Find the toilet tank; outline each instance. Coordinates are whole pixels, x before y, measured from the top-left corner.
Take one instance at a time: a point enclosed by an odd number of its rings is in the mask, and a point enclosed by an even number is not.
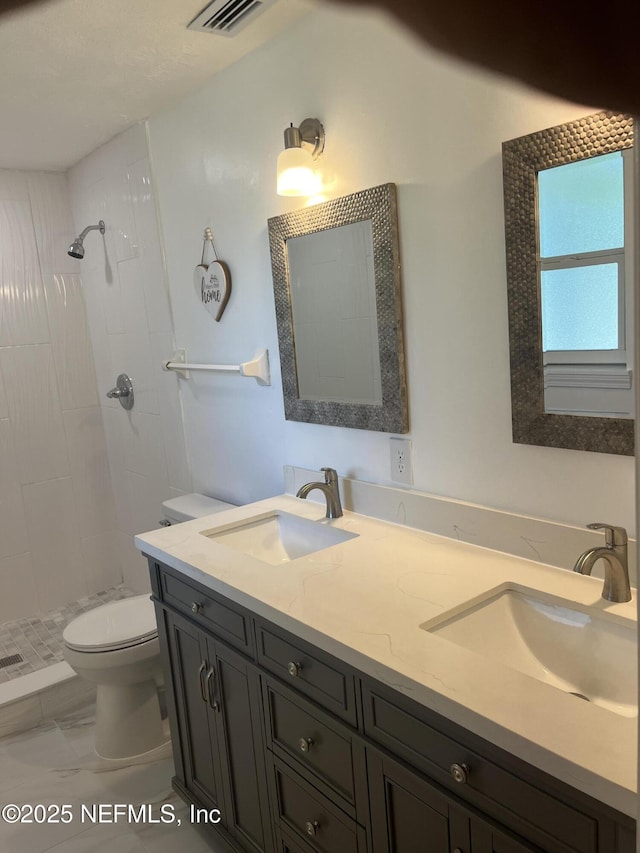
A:
[[[162,503],[163,519],[160,526],[168,526],[229,509],[234,508],[233,504],[196,493],[191,493],[167,500]]]

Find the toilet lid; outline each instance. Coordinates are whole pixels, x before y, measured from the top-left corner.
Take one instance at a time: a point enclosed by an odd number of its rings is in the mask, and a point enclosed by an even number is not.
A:
[[[102,605],[75,618],[66,627],[63,632],[63,639],[66,645],[77,650],[100,651],[114,650],[138,644],[157,636],[157,626],[153,604],[148,595],[140,595]]]

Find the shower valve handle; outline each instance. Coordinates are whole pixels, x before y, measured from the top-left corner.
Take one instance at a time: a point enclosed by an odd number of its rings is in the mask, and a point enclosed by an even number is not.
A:
[[[117,379],[116,386],[106,393],[107,398],[114,399],[118,399],[123,408],[129,410],[133,408],[134,400],[134,393],[131,379],[125,374],[120,374]]]
[[[129,396],[129,389],[124,389],[117,387],[112,388],[106,395],[109,398],[119,398]]]

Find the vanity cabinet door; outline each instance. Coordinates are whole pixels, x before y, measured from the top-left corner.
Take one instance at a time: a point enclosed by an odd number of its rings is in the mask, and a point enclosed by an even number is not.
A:
[[[207,677],[206,688],[217,724],[220,744],[224,756],[224,770],[227,787],[227,823],[229,830],[247,851],[272,851],[274,846],[269,811],[261,713],[261,700],[259,674],[251,664],[220,642],[208,639],[208,658],[212,664],[212,675]]]
[[[588,803],[575,797],[567,790],[573,801],[566,800],[557,793],[554,781],[506,755],[499,755],[497,750],[408,699],[383,686],[363,680],[363,718],[365,735],[392,753],[459,799],[501,826],[505,826],[519,838],[530,839],[548,853],[604,853],[613,849],[610,838],[613,827],[611,821],[598,815]],[[467,766],[465,778],[457,779],[454,768]],[[547,781],[554,782],[554,787],[548,788]]]
[[[534,846],[485,820],[476,813],[448,796],[421,776],[377,751],[369,748],[367,754],[371,800],[371,815],[373,835],[373,853],[496,853],[546,853],[541,848]]]
[[[170,670],[166,675],[172,684],[174,696],[174,721],[172,731],[179,780],[200,805],[220,810],[220,823],[249,853],[271,853],[274,845],[268,814],[268,801],[262,730],[260,721],[261,703],[258,673],[252,665],[220,641],[215,641],[190,621],[167,610],[159,609],[165,624]]]
[[[368,749],[367,753],[373,844],[373,853],[472,853],[469,816],[464,810],[419,776],[376,750]]]
[[[472,853],[543,853],[541,848],[532,846],[504,831],[498,830],[490,824],[474,817],[471,822]]]
[[[205,635],[190,622],[161,608],[157,608],[158,621],[163,620],[170,664],[170,671],[165,670],[165,677],[173,689],[172,713],[170,717],[177,775],[189,792],[207,808],[217,808],[221,811],[222,825],[226,825],[226,810],[223,794],[222,765],[217,728],[206,698],[206,678],[211,668]]]

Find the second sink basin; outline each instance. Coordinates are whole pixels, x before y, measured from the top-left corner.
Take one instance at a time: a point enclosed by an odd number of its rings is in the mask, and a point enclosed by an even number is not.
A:
[[[486,597],[451,615],[447,614],[424,623],[420,627],[504,665],[621,715],[631,717],[637,715],[637,684],[636,623],[602,611],[590,608],[531,589],[513,587],[494,590]]]
[[[275,565],[302,557],[356,537],[358,534],[332,527],[321,521],[314,521],[284,512],[274,512],[269,515],[244,521],[202,534],[212,540],[270,564]]]

